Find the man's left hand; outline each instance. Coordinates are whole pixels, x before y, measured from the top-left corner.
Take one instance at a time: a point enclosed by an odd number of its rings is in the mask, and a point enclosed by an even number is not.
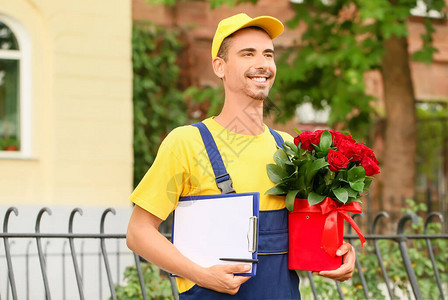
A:
[[[341,266],[336,270],[328,271],[313,272],[313,274],[325,277],[336,280],[342,282],[347,280],[351,278],[354,270],[355,265],[356,255],[355,250],[351,244],[344,242],[338,250],[335,255],[343,257],[343,262]]]

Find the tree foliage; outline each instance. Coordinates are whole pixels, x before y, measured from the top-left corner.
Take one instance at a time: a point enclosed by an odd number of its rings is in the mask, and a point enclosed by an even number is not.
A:
[[[360,131],[368,125],[374,111],[371,104],[373,97],[366,94],[364,75],[366,71],[381,69],[381,61],[384,54],[383,41],[392,36],[403,37],[408,35],[406,20],[410,15],[410,10],[416,6],[416,1],[391,1],[386,0],[370,1],[356,1],[350,0],[326,1],[304,0],[303,3],[295,5],[295,16],[286,24],[291,27],[297,27],[300,22],[306,22],[306,29],[296,47],[288,50],[285,56],[280,60],[276,89],[278,93],[276,100],[281,109],[283,119],[289,119],[295,112],[289,108],[301,103],[310,101],[317,110],[328,104],[331,109],[329,124],[334,124],[338,122],[343,123],[344,127],[353,131]],[[427,62],[431,61],[435,48],[431,46],[432,22],[426,22],[428,32],[422,37],[425,45],[414,57]],[[444,0],[428,3],[428,9],[435,9],[440,11],[444,5]]]
[[[132,43],[133,77],[134,131],[134,186],[138,183],[154,160],[161,141],[166,134],[175,127],[185,124],[187,119],[186,105],[181,91],[178,87],[179,69],[176,60],[182,45],[177,37],[178,33],[176,30],[171,30],[149,23],[135,23],[133,28]]]

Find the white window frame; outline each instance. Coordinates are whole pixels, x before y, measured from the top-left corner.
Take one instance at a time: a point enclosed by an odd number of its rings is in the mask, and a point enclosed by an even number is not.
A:
[[[19,99],[18,99],[20,118],[20,151],[4,151],[0,150],[0,159],[30,159],[32,156],[32,88],[31,51],[31,44],[29,35],[26,29],[16,20],[4,14],[0,13],[0,21],[7,25],[14,34],[19,46],[19,50],[10,50],[6,51],[0,49],[0,59],[5,58],[19,59]]]

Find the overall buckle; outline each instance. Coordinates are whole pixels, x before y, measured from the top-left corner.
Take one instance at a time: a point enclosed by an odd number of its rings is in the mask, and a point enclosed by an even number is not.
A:
[[[228,173],[225,173],[225,174],[217,176],[215,179],[218,187],[220,190],[222,194],[226,194],[235,193],[237,192],[233,189],[233,183]]]

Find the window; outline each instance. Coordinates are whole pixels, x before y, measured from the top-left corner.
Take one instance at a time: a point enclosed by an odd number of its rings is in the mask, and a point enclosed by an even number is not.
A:
[[[20,25],[13,20],[6,17],[0,14],[0,158],[22,158],[29,157],[31,153],[31,136],[30,132],[31,128],[30,99],[31,92],[29,78],[31,74],[29,60],[29,40],[26,33]]]

